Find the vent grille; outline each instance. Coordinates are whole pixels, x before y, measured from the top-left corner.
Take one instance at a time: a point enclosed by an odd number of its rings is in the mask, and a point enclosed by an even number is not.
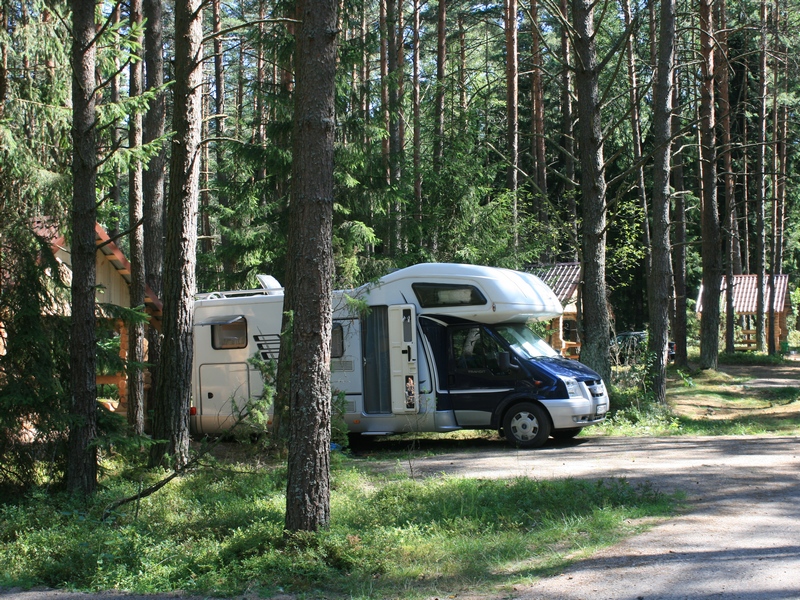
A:
[[[338,359],[332,359],[330,366],[332,372],[350,371],[350,372],[354,371],[354,360]]]
[[[277,334],[257,334],[252,336],[257,346],[261,358],[265,360],[278,360],[280,345],[280,336]]]

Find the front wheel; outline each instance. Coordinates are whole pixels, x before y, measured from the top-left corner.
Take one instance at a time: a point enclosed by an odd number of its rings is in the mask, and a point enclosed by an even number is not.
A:
[[[536,448],[542,446],[549,437],[551,428],[549,418],[546,412],[540,405],[530,402],[521,402],[511,407],[506,414],[503,423],[503,430],[509,444],[518,448]]]

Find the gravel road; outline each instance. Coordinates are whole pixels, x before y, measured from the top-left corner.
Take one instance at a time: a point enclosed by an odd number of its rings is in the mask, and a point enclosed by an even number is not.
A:
[[[443,473],[467,477],[506,478],[523,476],[542,479],[626,477],[632,483],[647,482],[664,491],[684,490],[689,503],[685,513],[576,564],[555,577],[541,580],[531,586],[520,586],[492,599],[547,600],[708,600],[713,598],[752,600],[800,599],[800,437],[611,438],[587,437],[530,451],[515,451],[498,442],[487,442],[474,449],[419,456],[405,463],[386,462],[385,469],[407,469],[416,476],[436,476]],[[132,600],[139,597],[116,594],[84,595],[45,590],[23,592],[10,590],[0,593],[1,600],[77,600],[93,598]],[[372,458],[370,467],[382,466]]]
[[[471,454],[438,455],[417,459],[405,467],[419,475],[441,473],[498,478],[524,476],[543,479],[571,477],[578,478],[624,477],[633,483],[647,481],[663,491],[684,490],[688,497],[687,512],[576,564],[558,576],[546,578],[529,587],[518,587],[502,597],[524,600],[706,600],[714,598],[750,600],[800,599],[800,437],[746,437],[660,438],[579,438],[568,445],[553,445],[534,451],[520,452],[498,448]]]

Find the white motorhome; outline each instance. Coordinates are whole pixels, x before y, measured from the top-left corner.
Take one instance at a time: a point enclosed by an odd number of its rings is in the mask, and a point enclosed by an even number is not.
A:
[[[539,447],[550,437],[573,437],[584,427],[604,421],[610,402],[602,378],[583,364],[561,357],[526,325],[531,320],[550,320],[563,310],[553,291],[534,275],[506,269],[461,264],[431,263],[400,269],[358,289],[334,292],[331,373],[332,388],[345,394],[345,419],[352,434],[375,435],[421,431],[447,432],[462,429],[500,429],[511,444],[520,447]],[[267,360],[277,360],[284,294],[276,280],[265,276],[260,290],[213,293],[199,296],[195,304],[195,317],[192,428],[198,434],[217,434],[233,423],[234,403],[239,407],[263,388],[259,371],[247,361],[255,355]],[[368,308],[356,314],[349,299],[358,299]]]

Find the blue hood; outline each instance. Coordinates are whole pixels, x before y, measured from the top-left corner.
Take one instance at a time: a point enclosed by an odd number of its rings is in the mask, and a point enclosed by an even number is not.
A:
[[[559,376],[564,377],[570,377],[582,382],[592,380],[600,380],[601,378],[597,373],[585,365],[577,361],[558,357],[539,357],[534,360],[529,361],[538,369],[545,372],[555,378]]]

